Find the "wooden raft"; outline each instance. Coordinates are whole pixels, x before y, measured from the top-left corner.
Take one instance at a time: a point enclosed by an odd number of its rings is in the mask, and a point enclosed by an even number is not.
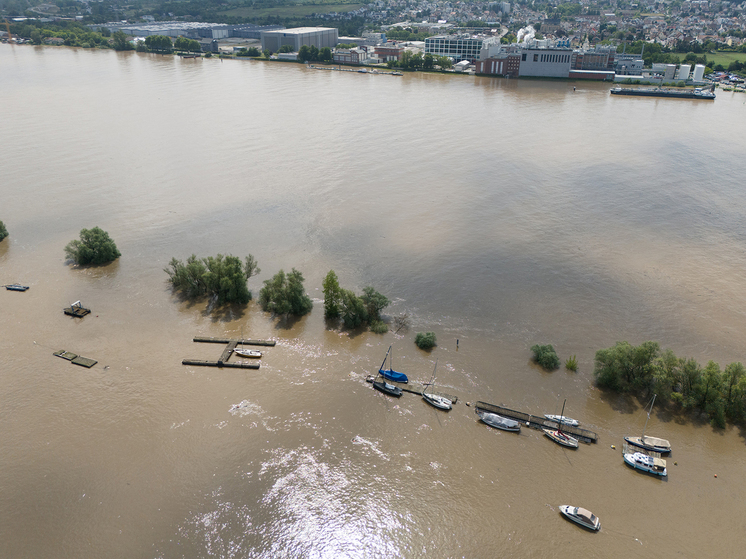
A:
[[[92,311],[90,309],[82,307],[81,301],[77,301],[70,306],[63,309],[64,314],[69,316],[78,317],[84,317]]]
[[[475,409],[493,413],[518,421],[524,425],[539,430],[544,428],[555,429],[559,428],[559,423],[555,421],[549,420],[542,416],[537,416],[514,410],[504,407],[480,401],[477,401]],[[588,430],[563,424],[561,430],[566,433],[576,438],[580,441],[589,444],[598,442],[598,437],[596,433]]]
[[[60,350],[52,354],[57,356],[69,361],[74,364],[88,368],[90,368],[95,365],[98,361],[92,359],[86,358],[65,350]]]

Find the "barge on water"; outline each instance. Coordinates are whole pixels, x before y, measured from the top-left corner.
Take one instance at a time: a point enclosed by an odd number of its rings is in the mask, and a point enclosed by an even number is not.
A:
[[[611,89],[610,92],[613,95],[642,96],[647,97],[681,98],[682,99],[695,99],[714,100],[716,96],[714,92],[714,87],[689,89],[678,89],[655,87],[657,88],[625,88],[618,86]]]

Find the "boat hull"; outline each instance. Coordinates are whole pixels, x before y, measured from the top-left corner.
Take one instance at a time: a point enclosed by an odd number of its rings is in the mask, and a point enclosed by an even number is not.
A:
[[[545,435],[556,443],[569,448],[578,449],[578,440],[563,433],[557,430],[546,429],[542,429]]]
[[[408,377],[403,373],[395,371],[390,369],[386,370],[384,369],[380,369],[379,372],[385,379],[395,382],[408,383]]]
[[[573,426],[575,427],[579,425],[579,421],[571,418],[554,415],[548,414],[544,414],[544,417],[549,420],[566,425]]]
[[[663,454],[667,454],[671,452],[670,444],[665,444],[654,442],[646,436],[644,441],[642,437],[624,437],[624,439],[628,444],[646,450],[657,452]]]
[[[713,92],[707,91],[685,90],[660,89],[654,88],[627,88],[617,87],[611,89],[610,94],[615,95],[652,97],[692,99],[714,100],[716,96]]]
[[[432,394],[423,393],[422,395],[423,399],[431,405],[439,409],[446,410],[452,410],[452,401],[444,397]]]
[[[25,286],[18,284],[13,284],[11,285],[7,285],[5,286],[6,290],[18,291],[22,291],[23,292],[28,290],[30,286]]]
[[[625,463],[639,471],[661,477],[667,476],[667,469],[663,460],[654,458],[644,454],[635,452],[637,453],[625,453],[623,456]]]
[[[490,412],[477,412],[478,415],[481,421],[491,427],[511,432],[520,432],[520,423]]]
[[[600,520],[588,510],[577,507],[566,505],[561,505],[559,509],[563,516],[569,520],[589,530],[596,531],[600,530]]]
[[[373,387],[377,390],[389,395],[396,397],[400,397],[402,394],[401,388],[389,384],[384,381],[373,381]]]
[[[263,354],[259,351],[253,350],[248,350],[234,349],[234,354],[241,357],[248,358],[261,358]]]

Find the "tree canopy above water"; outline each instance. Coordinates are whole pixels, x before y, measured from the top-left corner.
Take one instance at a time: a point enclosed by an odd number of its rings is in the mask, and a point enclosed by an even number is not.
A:
[[[97,227],[90,229],[82,229],[80,233],[80,240],[72,240],[65,248],[65,253],[68,259],[72,260],[75,264],[82,265],[92,264],[97,265],[109,263],[117,259],[121,254],[107,232]]]
[[[208,257],[199,259],[193,254],[184,262],[173,257],[168,267],[163,270],[169,275],[169,281],[175,290],[181,292],[188,298],[192,299],[207,295],[216,298],[218,304],[232,303],[245,304],[251,300],[252,295],[247,286],[248,279],[261,271],[252,255],[248,255],[243,263],[239,258],[231,255],[225,256],[219,254],[215,257]]]

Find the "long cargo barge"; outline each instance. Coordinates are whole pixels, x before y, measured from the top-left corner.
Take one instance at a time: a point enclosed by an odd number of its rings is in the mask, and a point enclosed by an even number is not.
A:
[[[663,88],[631,88],[615,87],[610,90],[611,95],[621,95],[638,96],[671,98],[694,99],[714,100],[716,96],[712,88],[679,89]]]

